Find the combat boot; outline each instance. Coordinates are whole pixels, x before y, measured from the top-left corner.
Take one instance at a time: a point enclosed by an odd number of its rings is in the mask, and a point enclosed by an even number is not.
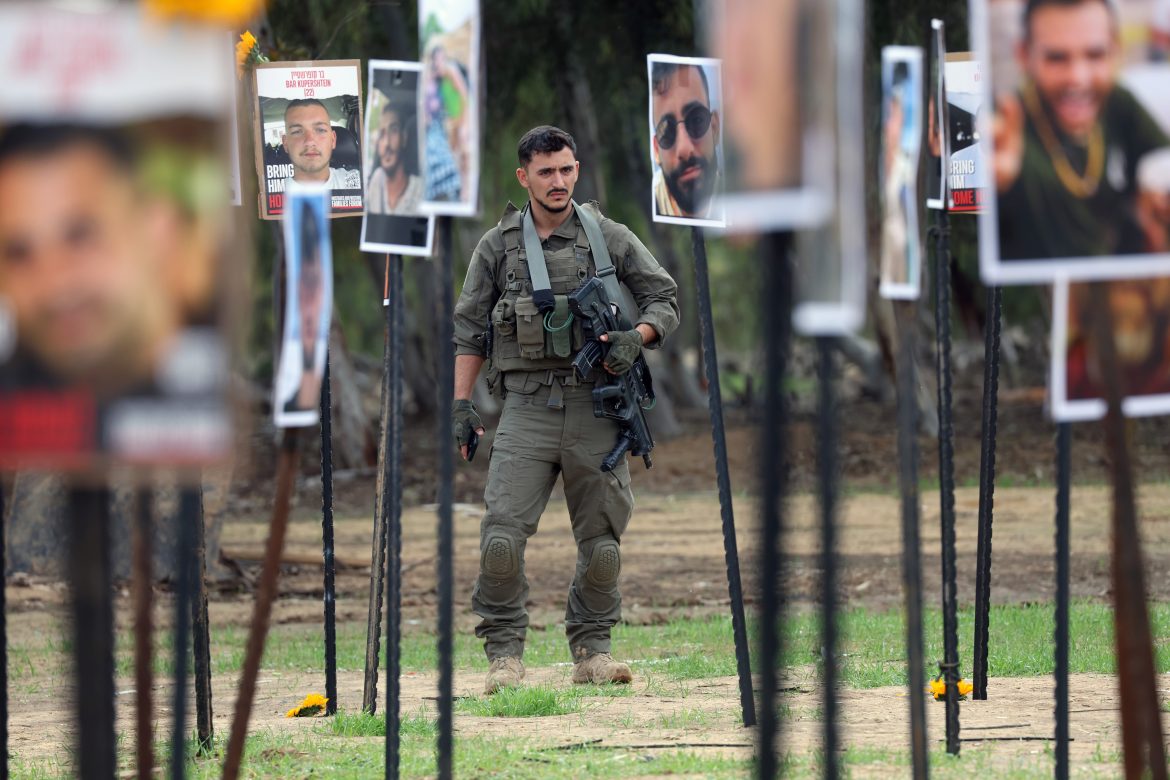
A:
[[[586,684],[590,683],[599,684],[613,683],[618,684],[628,684],[632,682],[632,673],[628,665],[617,661],[608,653],[595,653],[574,663],[572,682],[576,684]]]
[[[485,695],[490,695],[504,688],[518,687],[525,676],[525,670],[520,657],[512,656],[504,656],[491,660],[484,688]]]

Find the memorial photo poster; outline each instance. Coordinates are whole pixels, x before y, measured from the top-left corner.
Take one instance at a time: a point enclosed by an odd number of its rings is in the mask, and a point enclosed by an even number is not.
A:
[[[0,270],[0,468],[58,468],[100,478],[114,468],[177,468],[182,482],[192,473],[182,467],[215,463],[230,454],[234,430],[227,396],[229,293],[243,287],[230,273],[245,266],[228,254],[241,243],[229,234],[227,137],[234,79],[222,32],[158,21],[128,3],[80,12],[44,3],[0,4],[0,61],[21,78],[0,80],[0,147],[0,241],[9,257]],[[78,79],[78,72],[101,73],[101,78]]]
[[[1154,32],[1158,3],[1141,0],[1102,0],[1017,7],[1000,0],[971,0],[972,33],[984,70],[984,101],[990,115],[984,125],[996,128],[990,141],[994,175],[992,195],[980,221],[980,264],[983,281],[993,284],[1042,284],[1062,277],[1074,280],[1163,275],[1170,272],[1170,66]]]
[[[420,210],[425,187],[420,166],[420,138],[417,117],[417,101],[421,64],[414,62],[371,60],[369,64],[368,91],[363,142],[365,181],[365,204],[360,247],[362,251],[429,257],[432,249],[434,219]]]
[[[722,64],[723,106],[719,127],[724,149],[722,197],[716,197],[712,207],[723,214],[728,232],[814,228],[824,225],[832,215],[835,141],[833,59],[837,51],[837,3],[793,0],[751,4],[729,0],[712,0],[708,5],[708,52]]]
[[[723,181],[723,157],[721,127],[722,105],[721,67],[718,60],[650,53],[647,57],[649,92],[648,100],[650,161],[652,173],[651,190],[651,211],[654,221],[673,224],[722,227],[725,223],[719,189]]]
[[[879,153],[879,189],[881,196],[880,281],[879,290],[882,297],[894,299],[918,299],[920,291],[922,250],[918,216],[920,203],[917,192],[919,157],[923,132],[922,50],[916,47],[888,46],[882,49],[882,138]]]
[[[360,60],[259,63],[254,68],[255,92],[257,96],[254,125],[255,146],[259,187],[259,211],[262,219],[277,219],[283,214],[284,192],[292,180],[302,184],[323,183],[331,189],[331,216],[360,216],[363,210],[361,83]]]
[[[945,69],[947,115],[949,119],[947,182],[948,208],[951,213],[979,214],[986,199],[991,177],[989,148],[980,125],[987,118],[982,109],[985,100],[981,64],[968,52],[948,53]]]
[[[332,302],[332,261],[329,216],[330,189],[324,184],[301,185],[295,182],[286,190],[287,202],[283,222],[286,270],[284,326],[280,356],[274,384],[274,422],[279,428],[312,426],[318,423],[322,381],[325,373]]]
[[[929,78],[927,82],[928,93],[928,110],[926,130],[926,204],[928,208],[940,210],[947,207],[947,171],[949,160],[948,150],[950,137],[948,118],[945,75],[946,51],[944,22],[938,19],[931,19],[931,46]]]
[[[1120,384],[1124,394],[1122,413],[1131,417],[1170,414],[1170,276],[1161,277],[1124,279],[1105,282]],[[1065,422],[1099,419],[1106,414],[1105,392],[1099,361],[1099,346],[1094,336],[1089,282],[1058,280],[1054,286],[1050,403],[1053,419]]]
[[[792,326],[800,333],[812,336],[840,336],[854,333],[864,323],[867,285],[866,205],[864,188],[856,186],[858,172],[865,169],[865,124],[863,120],[864,64],[865,15],[860,0],[841,0],[833,5],[838,9],[835,25],[838,45],[834,53],[831,76],[835,83],[833,114],[830,120],[835,127],[836,152],[831,165],[837,179],[834,194],[835,207],[828,222],[822,226],[798,232],[794,262],[795,295]]]
[[[420,0],[418,10],[422,71],[422,79],[418,97],[418,110],[425,188],[422,209],[431,215],[474,216],[478,213],[479,154],[479,55],[481,22],[479,0]]]

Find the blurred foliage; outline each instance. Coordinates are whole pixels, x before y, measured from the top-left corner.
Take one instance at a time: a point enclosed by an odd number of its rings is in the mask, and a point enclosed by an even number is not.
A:
[[[698,54],[703,0],[644,0],[637,2],[554,3],[549,0],[482,0],[483,30],[481,217],[455,221],[455,287],[459,290],[470,254],[480,235],[495,224],[508,200],[521,204],[524,194],[514,176],[516,139],[537,124],[559,124],[577,136],[582,168],[577,199],[600,198],[607,214],[631,227],[679,279],[684,320],[676,339],[689,346],[698,343],[689,229],[650,223],[648,188],[650,175],[645,124],[647,52]],[[273,0],[258,38],[271,59],[362,59],[368,58],[417,60],[417,3],[412,1],[355,3],[350,0]],[[949,51],[968,51],[965,0],[883,0],[868,3],[866,94],[867,108],[866,143],[873,161],[879,132],[880,47],[890,44],[927,45],[930,18],[945,20]],[[708,238],[715,323],[724,357],[749,356],[759,340],[756,257],[750,246]],[[370,259],[358,252],[360,220],[334,219],[335,308],[351,351],[380,355],[383,335],[380,279],[370,272]],[[252,370],[259,379],[269,375],[273,325],[271,277],[276,238],[275,223],[257,229]],[[974,219],[952,219],[952,250],[961,271],[974,283],[978,278]],[[1035,316],[1042,306],[1033,289],[1021,287],[1004,295],[1008,319]],[[408,301],[421,313],[430,307],[430,289],[418,289],[418,276],[407,273]],[[876,212],[875,177],[867,177],[871,222]]]

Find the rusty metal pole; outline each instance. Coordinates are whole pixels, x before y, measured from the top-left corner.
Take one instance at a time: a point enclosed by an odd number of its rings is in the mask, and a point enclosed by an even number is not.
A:
[[[270,621],[272,605],[277,595],[280,561],[287,529],[292,491],[294,486],[298,459],[298,429],[288,428],[283,431],[277,470],[275,503],[253,613],[239,685],[237,701],[232,723],[222,776],[223,780],[236,780],[239,774],[259,670]]]
[[[1107,405],[1105,421],[1106,451],[1113,489],[1112,535],[1111,553],[1115,639],[1121,706],[1122,736],[1126,779],[1148,778],[1166,780],[1167,768],[1158,698],[1153,646],[1144,580],[1144,564],[1137,521],[1136,499],[1122,407],[1125,390],[1117,359],[1106,282],[1093,282],[1090,287],[1090,305],[1094,342],[1097,346]]]

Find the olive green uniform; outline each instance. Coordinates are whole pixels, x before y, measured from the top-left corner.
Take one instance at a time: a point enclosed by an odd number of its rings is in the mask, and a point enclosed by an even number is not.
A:
[[[522,655],[528,618],[525,606],[529,590],[524,568],[525,542],[534,534],[559,473],[564,475],[564,490],[579,554],[566,608],[566,633],[575,660],[609,650],[611,628],[620,618],[620,541],[634,507],[627,461],[608,473],[600,472],[601,459],[617,444],[618,423],[593,416],[592,384],[578,383],[570,368],[573,355],[583,346],[579,322],[560,327],[567,317],[565,298],[595,274],[595,266],[585,233],[575,212],[542,243],[552,291],[557,297],[557,310],[548,320],[535,309],[521,231],[521,213],[511,203],[500,222],[482,237],[473,256],[455,312],[455,354],[481,355],[489,320],[494,332],[488,379],[504,397],[504,408],[491,450],[481,534],[480,573],[472,595],[473,609],[482,619],[475,633],[484,640],[488,659]],[[639,309],[636,321],[654,327],[657,347],[678,326],[677,284],[629,229],[602,216],[594,203],[582,205],[597,219],[618,279],[630,290]]]

